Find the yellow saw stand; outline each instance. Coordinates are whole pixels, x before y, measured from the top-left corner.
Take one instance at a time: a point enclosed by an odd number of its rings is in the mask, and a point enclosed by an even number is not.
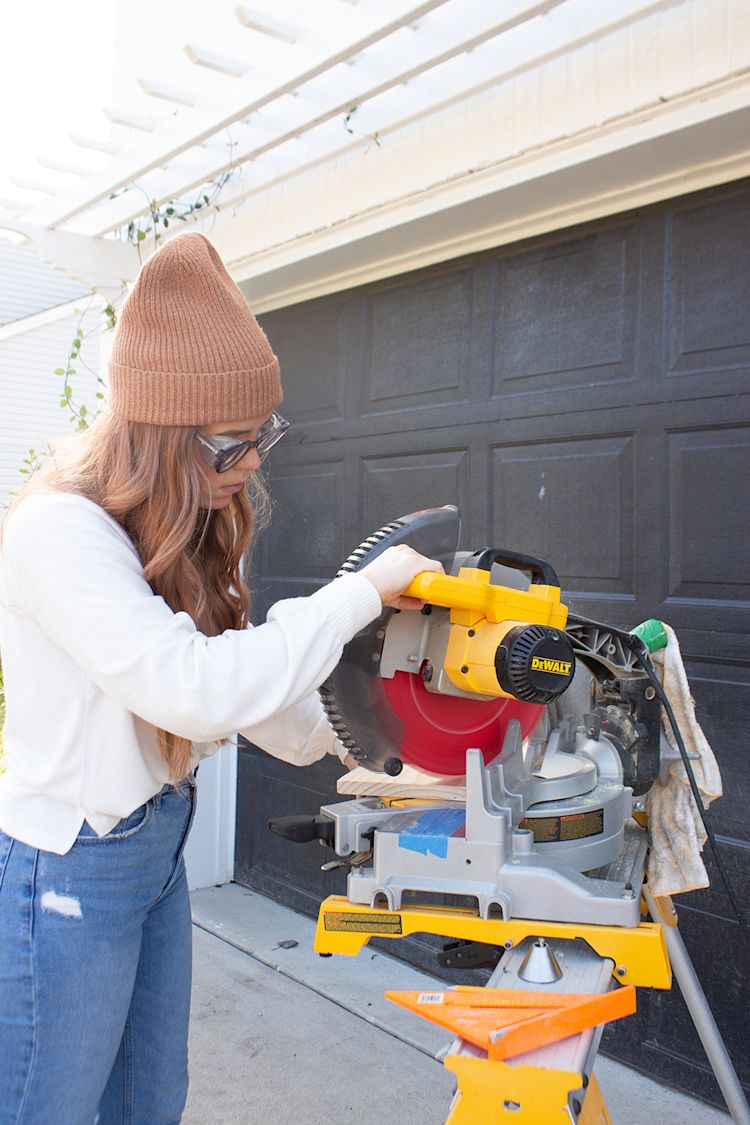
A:
[[[664,989],[671,987],[672,975],[661,923],[644,922],[636,928],[496,919],[483,920],[470,910],[406,907],[396,911],[373,909],[350,903],[346,898],[332,896],[325,900],[320,909],[314,948],[319,954],[357,954],[371,937],[398,938],[417,933],[426,933],[502,947],[508,952],[541,935],[549,942],[584,944],[592,962],[605,966],[598,979],[603,983],[613,976],[620,983]],[[602,1125],[611,1121],[592,1070],[571,1070],[552,1065],[524,1065],[525,1056],[507,1062],[492,1060],[458,1040],[443,1062],[456,1076],[458,1089],[446,1123],[453,1125]],[[584,1053],[594,1054],[599,1035],[583,1032],[578,1039],[588,1038]],[[548,1047],[540,1050],[549,1057],[556,1052]],[[588,1050],[595,1037],[594,1051]]]
[[[320,907],[314,947],[319,954],[356,955],[372,937],[395,939],[420,932],[499,947],[507,952],[487,986],[507,987],[505,961],[517,951],[518,957],[531,940],[543,937],[565,962],[567,978],[575,955],[598,982],[590,991],[604,992],[616,983],[669,990],[673,969],[735,1123],[750,1124],[747,1103],[676,926],[676,915],[670,899],[655,900],[644,886],[643,912],[652,917],[634,928],[518,919],[482,919],[470,910],[408,906],[395,911],[365,907],[338,896],[328,897]],[[444,1056],[444,1065],[456,1075],[457,1090],[445,1125],[609,1125],[612,1121],[592,1069],[602,1028],[591,1028],[559,1043],[553,1043],[507,1061],[493,1059],[458,1037]],[[572,1057],[582,1061],[572,1069],[563,1062]]]

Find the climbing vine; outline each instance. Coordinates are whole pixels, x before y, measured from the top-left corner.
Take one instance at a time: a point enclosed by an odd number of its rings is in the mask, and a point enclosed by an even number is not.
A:
[[[173,200],[160,204],[155,198],[150,198],[140,185],[134,184],[112,193],[109,198],[114,199],[131,190],[139,191],[146,201],[147,206],[141,218],[131,221],[124,230],[123,238],[137,247],[140,258],[142,245],[151,237],[155,247],[171,224],[178,222],[187,222],[198,213],[213,210],[219,212],[218,198],[229,180],[238,172],[238,168],[230,165],[217,179],[213,181],[191,201],[187,202]]]
[[[379,132],[370,133],[366,133],[354,128],[352,124],[359,109],[359,105],[355,105],[348,110],[343,119],[343,125],[347,132],[353,136],[362,136],[370,142],[365,149],[366,153],[373,143],[378,147],[382,147],[379,137]]]
[[[77,403],[74,397],[73,381],[78,372],[75,364],[79,364],[96,379],[96,388],[95,397],[100,404],[105,398],[105,384],[101,377],[86,363],[81,354],[85,336],[83,323],[90,310],[91,300],[87,309],[75,309],[74,313],[79,317],[64,365],[55,369],[54,374],[63,380],[60,392],[59,405],[70,412],[71,418],[77,429],[85,429],[90,418],[95,417],[98,407],[92,412],[84,402]],[[100,322],[96,335],[113,330],[115,322],[115,310],[113,304],[109,303],[100,310]]]

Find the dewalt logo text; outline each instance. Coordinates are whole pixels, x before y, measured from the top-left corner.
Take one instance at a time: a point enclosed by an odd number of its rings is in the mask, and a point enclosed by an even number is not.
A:
[[[544,672],[566,676],[570,674],[571,668],[571,662],[569,662],[534,656],[531,663],[532,670],[536,670]]]

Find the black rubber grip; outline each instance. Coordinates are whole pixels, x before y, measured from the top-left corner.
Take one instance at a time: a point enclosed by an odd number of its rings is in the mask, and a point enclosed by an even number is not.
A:
[[[556,573],[550,564],[534,557],[503,549],[491,548],[485,548],[477,551],[462,563],[463,567],[482,569],[489,571],[494,563],[504,565],[516,570],[528,571],[532,575],[532,584],[542,584],[559,587],[560,583]]]
[[[332,844],[335,837],[335,822],[321,815],[315,816],[292,816],[271,818],[267,821],[270,831],[293,842],[304,843],[320,839],[328,844]]]

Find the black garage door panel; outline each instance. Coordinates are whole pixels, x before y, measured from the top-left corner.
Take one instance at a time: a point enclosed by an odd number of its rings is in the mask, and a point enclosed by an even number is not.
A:
[[[727,795],[709,813],[741,903],[750,895],[750,772],[746,738],[750,719],[750,524],[748,502],[750,420],[750,185],[747,181],[268,314],[261,319],[282,362],[286,412],[294,425],[269,462],[276,513],[253,559],[254,615],[259,620],[278,598],[309,593],[334,574],[341,561],[366,534],[406,511],[453,502],[462,509],[462,547],[505,546],[549,559],[561,576],[568,602],[581,612],[628,627],[651,615],[666,619],[679,633],[701,721],[720,759]],[[267,816],[315,810],[335,797],[336,764],[330,761],[300,772],[247,747],[241,752],[236,878],[311,912],[322,895],[343,889],[342,873],[320,874],[321,849],[289,846],[265,832]],[[729,900],[713,870],[711,889],[684,897],[681,926],[737,1065],[748,1080],[748,1007],[743,974],[749,965],[746,933],[734,923]],[[638,1017],[616,1025],[607,1035],[607,1050],[658,1076],[716,1100],[718,1093],[677,991],[665,996],[641,992]]]
[[[309,845],[308,852],[317,862],[306,867],[304,880],[300,879],[299,859],[302,849],[267,831],[243,833],[239,825],[237,837],[236,880],[270,895],[299,910],[315,914],[320,901],[329,894],[345,894],[346,878],[343,872],[322,873],[319,865],[333,855],[318,845]],[[265,826],[269,816],[279,815],[280,809],[301,814],[317,815],[321,805],[331,799],[340,770],[332,759],[317,763],[305,770],[279,769],[281,763],[243,744],[238,784],[238,800],[244,822]]]

